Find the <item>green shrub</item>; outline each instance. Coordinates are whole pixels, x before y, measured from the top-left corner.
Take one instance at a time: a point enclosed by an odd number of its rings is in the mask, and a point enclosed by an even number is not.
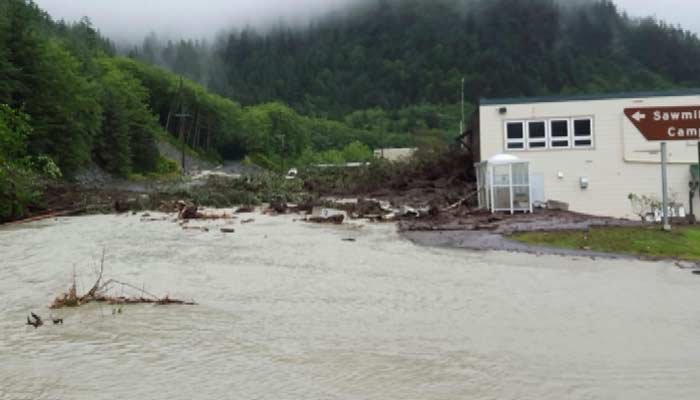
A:
[[[181,169],[179,164],[175,161],[164,157],[160,155],[157,161],[155,172],[158,175],[172,175],[181,173]]]
[[[267,155],[260,153],[255,153],[247,157],[247,162],[251,163],[269,171],[280,173],[286,173],[282,160],[278,159],[273,155]]]
[[[37,180],[37,174],[25,167],[0,161],[0,222],[22,218],[26,215],[30,206],[36,204],[39,200],[41,193]]]
[[[28,116],[5,105],[0,104],[0,221],[6,221],[24,217],[28,213],[29,207],[37,203],[41,195],[41,191],[38,181],[39,175],[43,174],[52,177],[58,177],[62,174],[52,159],[46,156],[40,156],[33,158],[27,155],[27,141],[31,131]]]

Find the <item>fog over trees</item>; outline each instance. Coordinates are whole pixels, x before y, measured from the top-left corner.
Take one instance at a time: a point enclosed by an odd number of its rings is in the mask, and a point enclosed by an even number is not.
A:
[[[85,16],[89,17],[101,32],[117,42],[129,41],[138,43],[151,31],[166,39],[212,39],[221,31],[233,28],[239,29],[250,26],[260,29],[284,20],[288,23],[306,24],[310,19],[322,17],[328,13],[342,10],[365,0],[206,0],[195,2],[188,0],[131,0],[109,1],[81,0],[35,0],[56,19],[75,21]],[[680,25],[695,32],[700,32],[700,21],[696,17],[700,11],[700,4],[694,0],[615,0],[616,5],[633,17],[654,16],[673,25]],[[576,3],[580,0],[560,0],[564,4]]]
[[[150,34],[140,46],[131,49],[131,56],[146,62],[161,65],[201,83],[216,92],[247,105],[276,100],[285,102],[303,114],[342,118],[359,110],[380,109],[388,112],[420,104],[444,105],[457,103],[461,81],[465,77],[467,98],[473,101],[482,97],[602,92],[667,88],[693,84],[698,81],[698,39],[694,34],[652,19],[636,19],[626,16],[610,1],[584,0],[562,4],[549,0],[441,0],[429,2],[415,0],[365,2],[302,27],[282,25],[264,30],[245,28],[220,35],[213,41],[183,40],[162,40]]]

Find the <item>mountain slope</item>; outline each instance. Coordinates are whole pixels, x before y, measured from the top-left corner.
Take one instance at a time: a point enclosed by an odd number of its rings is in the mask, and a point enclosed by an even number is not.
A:
[[[396,110],[415,104],[455,104],[459,102],[461,79],[465,78],[466,98],[490,97],[644,90],[700,85],[700,42],[695,35],[652,19],[634,20],[622,14],[610,0],[556,2],[552,0],[372,0],[314,23],[304,29],[279,27],[263,34],[249,29],[222,36],[213,46],[191,41],[170,43],[161,49],[153,37],[132,54],[148,62],[156,62],[204,83],[212,90],[245,104],[279,100],[306,114],[340,118],[355,111],[378,107],[387,110]]]

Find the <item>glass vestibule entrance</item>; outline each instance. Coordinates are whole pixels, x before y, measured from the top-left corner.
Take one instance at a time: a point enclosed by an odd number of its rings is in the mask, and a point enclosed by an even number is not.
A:
[[[475,164],[477,180],[479,208],[488,209],[492,212],[532,212],[531,175],[529,162],[521,160],[511,155],[500,154],[492,157],[487,161]]]

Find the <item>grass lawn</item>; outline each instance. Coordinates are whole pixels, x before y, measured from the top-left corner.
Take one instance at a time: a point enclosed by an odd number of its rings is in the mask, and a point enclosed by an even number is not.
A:
[[[602,227],[584,231],[529,232],[512,234],[509,238],[527,244],[574,249],[582,249],[602,252],[621,253],[649,257],[669,258],[691,260],[700,260],[700,228],[695,227],[691,228],[683,227],[674,228],[672,232],[666,232],[657,226],[652,227],[616,228]]]

